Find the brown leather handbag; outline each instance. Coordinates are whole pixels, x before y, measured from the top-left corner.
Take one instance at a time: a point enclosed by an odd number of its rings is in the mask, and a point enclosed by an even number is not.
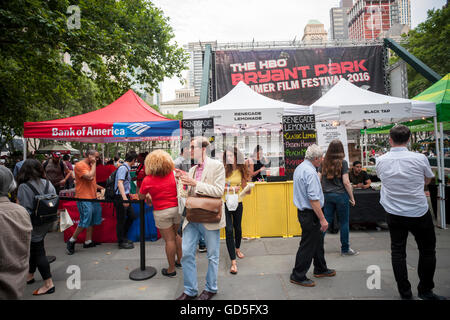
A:
[[[222,214],[222,198],[217,198],[202,196],[191,196],[187,198],[185,207],[186,209],[186,218],[189,222],[202,223],[216,223],[220,222]]]

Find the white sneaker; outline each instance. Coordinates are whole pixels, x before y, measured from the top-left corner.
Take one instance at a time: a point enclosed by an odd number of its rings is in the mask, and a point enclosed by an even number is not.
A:
[[[354,249],[348,248],[350,249],[346,252],[341,252],[341,256],[355,256],[359,254],[359,252],[352,250]]]

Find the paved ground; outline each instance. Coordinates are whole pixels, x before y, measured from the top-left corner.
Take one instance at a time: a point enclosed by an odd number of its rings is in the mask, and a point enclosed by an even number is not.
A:
[[[388,231],[351,231],[351,247],[361,252],[357,257],[340,257],[339,234],[327,234],[325,241],[326,258],[329,267],[337,270],[337,275],[332,278],[317,279],[315,288],[305,288],[289,283],[289,276],[293,266],[300,238],[267,238],[243,240],[241,248],[247,257],[238,261],[238,275],[232,275],[228,272],[230,264],[225,242],[221,239],[221,251],[218,281],[219,291],[215,299],[239,300],[244,299],[254,300],[267,299],[273,300],[298,299],[399,299],[393,274],[390,257],[390,243]],[[183,279],[181,269],[175,278],[164,277],[159,270],[167,266],[163,239],[146,243],[146,265],[154,267],[159,271],[155,277],[144,281],[133,281],[129,279],[129,272],[139,267],[139,243],[135,243],[135,248],[131,250],[119,250],[115,244],[106,244],[90,249],[84,249],[77,243],[75,254],[71,256],[65,255],[65,246],[62,233],[50,233],[46,239],[47,254],[55,255],[57,259],[51,266],[56,289],[55,294],[38,297],[33,297],[31,292],[42,284],[41,276],[36,272],[36,283],[27,286],[24,299],[57,299],[68,300],[91,299],[173,300],[183,292]],[[437,267],[435,275],[436,293],[450,297],[450,230],[437,229]],[[410,234],[408,245],[407,256],[409,275],[415,297],[418,280],[417,274],[418,252],[415,242]],[[371,274],[366,273],[369,265],[377,265],[381,270],[381,288],[369,290],[367,286],[367,280]],[[70,265],[79,265],[81,273],[81,289],[67,289],[67,279],[72,275],[66,272]],[[199,291],[204,289],[207,261],[205,253],[198,253]],[[313,277],[311,268],[309,277]]]

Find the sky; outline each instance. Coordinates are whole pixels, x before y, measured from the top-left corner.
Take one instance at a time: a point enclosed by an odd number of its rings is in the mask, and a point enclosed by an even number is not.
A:
[[[154,5],[162,10],[165,17],[169,17],[169,23],[173,28],[177,45],[182,46],[190,42],[207,41],[229,42],[250,41],[272,41],[301,40],[304,28],[309,20],[314,19],[323,23],[326,30],[329,31],[330,20],[329,13],[330,8],[339,6],[339,0],[151,0]],[[426,20],[428,9],[441,8],[447,0],[411,0],[411,25],[414,29],[418,24]],[[175,99],[175,90],[183,87],[177,78],[165,80],[162,85],[162,102]],[[186,76],[187,72],[182,75]]]

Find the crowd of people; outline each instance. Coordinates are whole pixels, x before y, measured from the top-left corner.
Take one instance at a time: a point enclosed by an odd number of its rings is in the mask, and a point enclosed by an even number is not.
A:
[[[100,245],[92,240],[93,227],[102,222],[101,206],[97,200],[97,192],[107,188],[108,177],[114,176],[114,206],[117,213],[117,240],[119,249],[131,249],[135,246],[127,237],[130,226],[137,216],[130,204],[132,179],[136,181],[138,197],[153,207],[154,221],[164,241],[168,266],[161,269],[161,274],[168,277],[177,277],[177,270],[182,269],[184,290],[177,300],[209,300],[218,293],[218,273],[220,250],[220,230],[225,227],[226,243],[229,259],[230,274],[238,274],[237,258],[244,259],[246,255],[241,251],[242,233],[243,197],[251,192],[246,186],[253,181],[257,181],[268,163],[260,146],[256,147],[252,158],[246,159],[237,147],[226,147],[219,161],[208,156],[209,140],[199,136],[183,146],[180,156],[174,161],[166,151],[158,150],[147,153],[128,152],[122,162],[118,159],[104,164],[96,150],[88,150],[84,158],[72,167],[55,152],[48,161],[42,163],[33,158],[23,161],[15,174],[0,165],[0,219],[3,231],[0,252],[10,262],[4,276],[0,275],[0,284],[7,290],[0,293],[0,298],[14,299],[22,297],[25,285],[34,283],[34,272],[38,269],[45,283],[32,294],[37,295],[54,293],[55,289],[44,245],[45,236],[51,228],[51,224],[33,225],[28,218],[35,205],[33,187],[40,193],[56,194],[62,188],[75,186],[80,222],[66,244],[67,255],[76,254],[75,245],[79,234],[86,229],[85,249]],[[325,153],[316,145],[309,146],[303,162],[296,168],[293,178],[293,201],[298,210],[298,219],[302,229],[302,236],[290,278],[291,283],[311,288],[317,284],[306,276],[313,262],[313,275],[317,278],[337,276],[336,270],[329,268],[325,259],[324,236],[336,213],[340,223],[341,255],[345,257],[357,256],[359,252],[350,247],[349,208],[356,205],[353,188],[370,189],[371,181],[358,160],[349,168],[340,140],[333,140]],[[423,299],[444,299],[431,291],[434,287],[433,279],[436,263],[434,227],[423,187],[430,182],[433,175],[426,156],[406,150],[411,133],[407,127],[399,125],[391,128],[390,137],[391,150],[376,160],[377,173],[383,184],[380,203],[386,211],[391,240],[392,265],[401,299],[412,299],[411,285],[408,280],[406,264],[406,240],[409,231],[414,234],[419,250],[419,277],[418,296]],[[188,219],[186,200],[190,197],[206,197],[221,199],[222,206],[219,220],[212,222],[193,222]],[[197,248],[206,250],[208,265],[204,290],[199,293],[197,278]],[[5,197],[18,187],[17,204]],[[5,246],[13,239],[21,239],[11,248]],[[135,167],[136,176],[132,178],[130,172]]]

